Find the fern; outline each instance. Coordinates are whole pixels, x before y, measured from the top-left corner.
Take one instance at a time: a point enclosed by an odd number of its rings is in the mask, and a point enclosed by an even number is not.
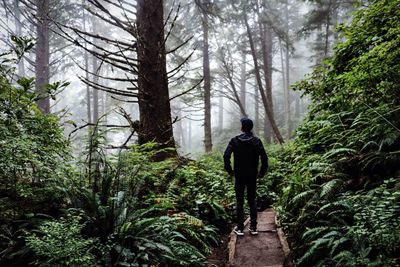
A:
[[[310,241],[325,233],[330,230],[330,227],[328,226],[318,226],[320,227],[311,228],[311,229],[309,228],[305,231],[302,237],[303,240],[306,241]]]
[[[330,239],[322,238],[320,238],[312,242],[312,245],[301,258],[297,261],[298,266],[309,266],[309,262],[311,262],[314,257],[318,254],[319,250],[322,246],[327,245],[330,241]]]
[[[336,250],[340,247],[338,246],[344,245],[344,244],[349,242],[351,240],[348,237],[344,236],[342,237],[341,238],[334,241],[332,247],[330,251],[330,257],[334,257],[332,256],[335,255]]]
[[[300,193],[293,197],[289,204],[295,206],[301,205],[308,201],[310,198],[314,196],[315,192],[315,191],[311,189]]]
[[[343,185],[343,180],[339,179],[335,179],[323,184],[321,187],[320,197],[323,198],[327,197],[328,198],[332,197],[333,195],[337,193],[337,191],[341,191],[340,190]]]
[[[329,203],[324,205],[317,211],[316,216],[320,215],[324,213],[329,212],[332,210],[337,211],[339,210],[343,212],[344,213],[352,210],[352,207],[345,201],[335,201],[337,202]]]
[[[354,149],[342,147],[341,148],[333,149],[325,153],[323,156],[324,159],[330,159],[336,157],[337,157],[344,154],[345,155],[350,156],[356,153],[356,150]]]

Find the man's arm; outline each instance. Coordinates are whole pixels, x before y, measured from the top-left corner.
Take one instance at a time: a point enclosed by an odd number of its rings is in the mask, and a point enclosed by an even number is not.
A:
[[[231,166],[231,155],[233,151],[232,140],[231,140],[228,145],[224,153],[224,157],[223,155],[224,161],[224,167],[227,172],[231,175],[233,175],[233,170]]]
[[[263,145],[261,139],[259,142],[259,151],[261,162],[261,167],[259,172],[259,176],[261,177],[265,175],[267,171],[268,167],[268,157],[266,153]]]

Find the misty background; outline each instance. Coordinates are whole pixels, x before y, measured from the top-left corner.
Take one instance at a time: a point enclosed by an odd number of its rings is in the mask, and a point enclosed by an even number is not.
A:
[[[279,143],[278,133],[284,141],[293,138],[295,129],[307,113],[308,100],[295,90],[295,84],[314,68],[322,64],[339,37],[334,30],[337,26],[348,21],[354,8],[353,1],[336,0],[314,1],[289,0],[225,1],[210,1],[200,0],[186,1],[166,0],[164,4],[164,31],[169,94],[175,142],[181,155],[193,157],[211,149],[222,150],[232,136],[240,133],[240,117],[247,116],[255,121],[254,132],[267,143]],[[137,142],[137,135],[131,131],[129,123],[139,119],[139,109],[135,93],[137,89],[135,73],[123,70],[127,66],[132,66],[137,58],[135,47],[135,33],[126,28],[136,29],[136,1],[120,0],[113,1],[37,0],[5,0],[1,2],[0,41],[3,49],[13,49],[12,35],[34,40],[36,44],[18,64],[15,81],[20,77],[37,77],[36,84],[37,90],[41,79],[44,83],[69,82],[68,86],[48,96],[49,112],[61,116],[65,134],[72,140],[78,154],[82,147],[82,143],[90,126],[97,122],[106,129],[110,152]],[[268,105],[264,105],[257,76],[259,74]],[[270,109],[278,131],[273,129],[265,108]],[[254,44],[251,48],[250,36]]]

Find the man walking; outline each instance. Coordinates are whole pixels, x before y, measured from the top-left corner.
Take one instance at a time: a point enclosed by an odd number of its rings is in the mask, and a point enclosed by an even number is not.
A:
[[[256,193],[256,185],[257,177],[261,177],[265,175],[268,167],[268,158],[262,143],[258,137],[254,136],[252,132],[253,124],[252,120],[245,118],[241,118],[241,129],[243,133],[231,139],[224,153],[224,163],[225,169],[231,176],[235,176],[236,209],[237,221],[237,225],[234,229],[235,233],[240,236],[244,236],[244,212],[243,208],[244,202],[244,192],[247,188],[247,199],[250,210],[250,226],[249,230],[250,234],[254,235],[258,234],[257,229],[257,216]],[[234,153],[234,170],[231,166],[231,154]],[[258,163],[261,158],[261,167],[258,172]]]

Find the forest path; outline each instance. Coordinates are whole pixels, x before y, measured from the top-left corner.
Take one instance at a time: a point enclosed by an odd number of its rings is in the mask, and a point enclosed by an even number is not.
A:
[[[228,245],[229,255],[229,261],[227,265],[237,267],[267,267],[290,266],[287,262],[289,251],[288,246],[281,229],[276,226],[276,212],[272,209],[268,209],[258,213],[258,235],[253,236],[248,232],[249,223],[249,219],[246,220],[245,225],[245,236],[237,236],[233,231],[230,235],[230,240]]]

